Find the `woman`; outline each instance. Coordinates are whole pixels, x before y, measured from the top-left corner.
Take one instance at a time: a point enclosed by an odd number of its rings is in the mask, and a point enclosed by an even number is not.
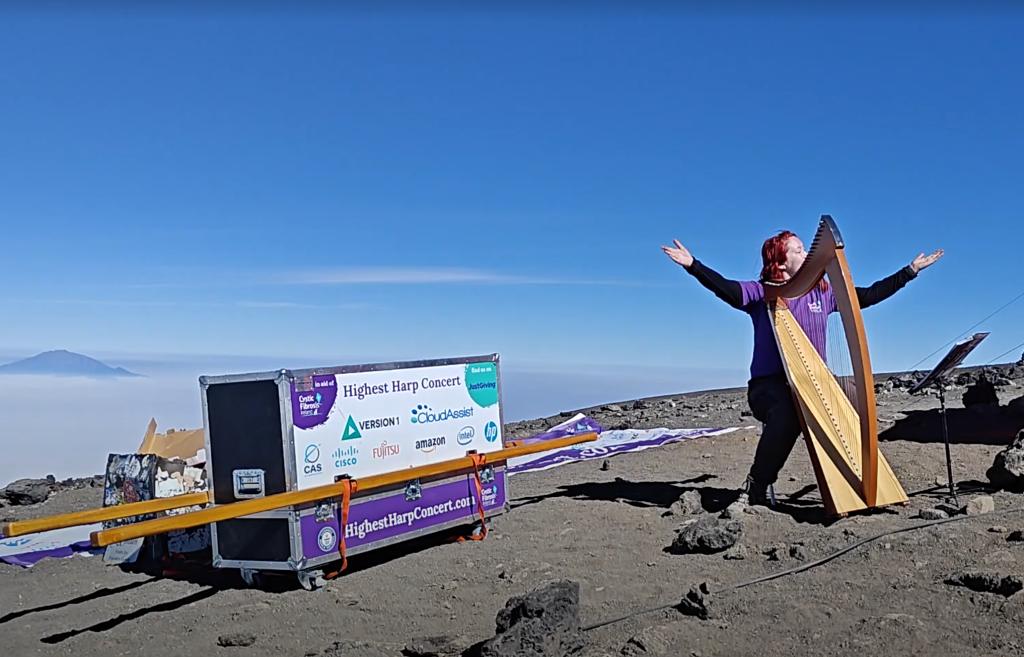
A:
[[[758,281],[737,281],[726,279],[693,257],[678,240],[674,240],[675,247],[661,247],[665,253],[723,301],[750,315],[754,331],[754,345],[748,385],[748,403],[753,414],[764,426],[743,491],[751,504],[764,504],[768,486],[775,483],[802,430],[799,417],[787,380],[764,300],[764,282],[784,282],[797,272],[807,256],[802,242],[791,232],[783,231],[763,242],[762,251],[763,267]],[[789,304],[794,318],[824,358],[824,338],[828,315],[836,310],[835,299],[823,278],[822,284]],[[866,288],[856,287],[860,308],[866,308],[890,297],[943,255],[943,249],[928,255],[920,254],[906,267]]]

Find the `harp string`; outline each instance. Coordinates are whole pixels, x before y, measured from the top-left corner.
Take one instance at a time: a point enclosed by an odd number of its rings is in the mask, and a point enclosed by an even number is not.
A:
[[[829,305],[826,326],[827,362],[829,370],[838,384],[833,391],[834,395],[842,395],[855,409],[859,408],[856,389],[855,373],[853,365],[853,353],[847,337],[845,323],[836,306],[834,298],[834,290],[838,287],[844,287],[846,282],[841,280],[833,281],[826,276],[825,280],[829,282],[830,290],[825,296]]]
[[[846,334],[846,328],[841,315],[838,311],[834,296],[835,287],[846,285],[844,280],[833,281],[823,274],[823,280],[827,286],[824,291],[817,287],[802,298],[790,302],[803,307],[798,310],[806,319],[802,328],[834,379],[837,385],[822,385],[820,389],[822,400],[836,417],[837,422],[846,402],[858,409],[855,375],[853,365],[853,356]]]

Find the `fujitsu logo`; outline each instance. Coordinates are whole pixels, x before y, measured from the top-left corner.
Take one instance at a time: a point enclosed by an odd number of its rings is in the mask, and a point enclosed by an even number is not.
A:
[[[399,454],[400,449],[400,445],[389,445],[387,441],[383,441],[379,447],[374,447],[372,451],[373,458],[385,459],[390,456],[395,456]]]

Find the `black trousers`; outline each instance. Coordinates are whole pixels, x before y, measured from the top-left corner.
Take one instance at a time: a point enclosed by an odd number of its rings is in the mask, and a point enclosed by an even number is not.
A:
[[[763,430],[757,446],[754,459],[749,475],[756,485],[765,487],[775,483],[781,470],[792,451],[802,431],[802,426],[789,384],[784,374],[752,378],[748,383],[748,403],[755,418],[764,424]]]

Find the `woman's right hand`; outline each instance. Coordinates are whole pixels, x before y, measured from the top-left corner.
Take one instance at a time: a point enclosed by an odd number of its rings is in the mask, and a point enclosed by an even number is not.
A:
[[[661,246],[662,250],[675,262],[685,268],[687,268],[693,264],[694,260],[693,256],[690,253],[678,240],[673,240],[675,248],[671,247]]]

